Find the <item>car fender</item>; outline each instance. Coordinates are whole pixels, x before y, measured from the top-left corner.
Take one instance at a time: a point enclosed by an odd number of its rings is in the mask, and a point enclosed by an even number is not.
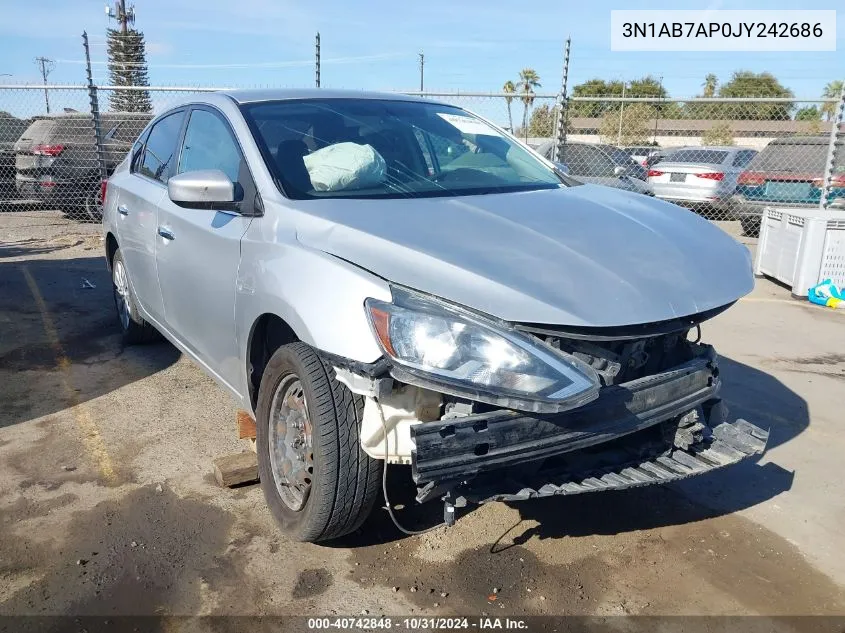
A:
[[[286,322],[301,341],[330,354],[363,363],[375,362],[382,354],[365,315],[364,300],[369,297],[387,301],[392,299],[388,283],[374,274],[332,255],[302,245],[295,241],[288,244],[245,241],[239,272],[235,304],[236,337],[244,371],[238,387],[241,393],[248,394],[247,360],[251,334],[260,317],[271,313]]]

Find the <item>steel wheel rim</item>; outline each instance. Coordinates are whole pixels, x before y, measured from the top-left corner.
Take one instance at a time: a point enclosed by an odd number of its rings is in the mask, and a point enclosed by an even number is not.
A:
[[[268,424],[268,445],[271,468],[277,492],[283,503],[292,511],[299,511],[304,507],[310,493],[313,471],[313,452],[312,429],[309,417],[307,404],[301,382],[296,374],[289,374],[279,384],[273,396]]]
[[[123,263],[118,259],[113,266],[113,281],[115,302],[121,324],[124,330],[128,330],[130,323],[130,310],[128,298],[129,289],[128,286],[128,281]]]

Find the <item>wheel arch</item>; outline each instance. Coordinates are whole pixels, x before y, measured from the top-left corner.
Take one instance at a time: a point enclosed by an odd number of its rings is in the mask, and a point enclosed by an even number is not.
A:
[[[270,312],[265,312],[258,317],[251,326],[247,341],[246,352],[246,370],[248,394],[250,403],[254,410],[257,403],[258,393],[262,377],[268,361],[275,351],[281,346],[301,340],[295,331],[282,317]]]
[[[119,247],[117,240],[113,233],[109,231],[106,236],[106,254],[107,264],[110,270],[112,267],[112,262],[115,254]]]

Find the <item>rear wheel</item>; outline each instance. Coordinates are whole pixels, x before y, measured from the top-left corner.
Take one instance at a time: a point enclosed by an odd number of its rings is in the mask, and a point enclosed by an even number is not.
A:
[[[103,217],[103,203],[101,195],[101,188],[98,182],[84,193],[83,206],[85,213],[90,220],[97,223],[101,222]]]
[[[750,217],[742,217],[740,220],[743,235],[751,237],[759,237],[760,227],[760,221],[758,218]]]
[[[307,344],[297,342],[279,348],[270,359],[262,376],[257,405],[257,446],[260,480],[268,506],[284,532],[294,540],[312,542],[334,539],[355,531],[370,514],[378,494],[382,463],[371,458],[360,449],[359,432],[363,401],[335,379],[332,369]]]
[[[128,279],[125,264],[120,249],[117,249],[112,259],[112,280],[114,301],[124,341],[128,344],[137,344],[156,340],[159,336],[154,327],[145,321],[141,315]]]

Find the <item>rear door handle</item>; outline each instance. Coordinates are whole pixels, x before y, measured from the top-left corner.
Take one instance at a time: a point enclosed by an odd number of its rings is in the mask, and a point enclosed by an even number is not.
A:
[[[175,236],[171,230],[163,226],[159,226],[157,230],[159,236],[167,240],[171,241],[175,239]]]
[[[120,214],[124,216],[128,216],[129,214],[129,210],[127,206],[124,204],[120,204],[117,209]]]

